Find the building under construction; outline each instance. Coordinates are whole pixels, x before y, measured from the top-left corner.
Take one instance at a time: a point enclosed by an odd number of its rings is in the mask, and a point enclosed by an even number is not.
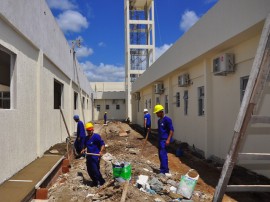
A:
[[[124,0],[125,28],[125,47],[126,69],[125,87],[126,101],[122,103],[120,107],[126,106],[127,116],[131,118],[133,123],[143,126],[143,109],[147,107],[150,113],[156,104],[163,104],[165,115],[172,118],[174,126],[174,139],[188,144],[204,158],[217,160],[222,162],[226,157],[232,139],[234,124],[245,93],[251,69],[259,43],[265,21],[270,11],[270,0],[221,0],[207,13],[168,50],[154,63],[155,55],[154,0]],[[73,53],[45,1],[30,0],[26,1],[10,0],[0,2],[0,129],[0,160],[1,164],[0,183],[2,183],[33,161],[44,156],[44,152],[57,143],[66,141],[67,135],[67,130],[75,131],[75,123],[72,118],[74,114],[79,114],[85,122],[95,119],[92,113],[94,93],[87,79],[78,65]],[[255,124],[248,128],[248,136],[242,151],[269,153],[270,128],[263,124]],[[269,83],[262,97],[260,105],[256,110],[256,115],[270,116],[270,104]],[[251,164],[255,161],[244,162],[240,161],[238,163],[251,170],[269,177],[269,163]],[[157,129],[157,117],[152,113],[152,129]],[[65,116],[61,116],[60,109],[62,109]],[[23,181],[28,179],[14,179]],[[111,98],[111,104],[115,104]]]

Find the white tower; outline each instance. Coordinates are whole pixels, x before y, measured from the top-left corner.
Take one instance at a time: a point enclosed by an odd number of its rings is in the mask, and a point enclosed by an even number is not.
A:
[[[155,40],[154,17],[154,0],[124,0],[125,24],[125,68],[126,106],[126,110],[127,116],[132,120],[131,98],[131,84],[154,62],[155,58]]]

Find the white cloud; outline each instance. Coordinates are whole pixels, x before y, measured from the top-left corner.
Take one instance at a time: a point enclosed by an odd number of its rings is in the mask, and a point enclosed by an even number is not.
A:
[[[157,59],[173,45],[171,44],[164,44],[163,46],[157,47],[156,46],[155,51],[156,59]]]
[[[103,42],[99,42],[98,45],[100,47],[105,47],[107,45]]]
[[[186,12],[182,15],[180,23],[180,29],[184,31],[186,31],[196,23],[199,19],[199,18],[195,12],[193,11],[192,11],[186,10],[188,11],[184,11]]]
[[[90,82],[123,82],[125,77],[125,68],[122,66],[118,66],[100,63],[98,66],[88,61],[85,62],[80,64],[84,71],[87,77]]]
[[[85,46],[82,46],[76,49],[76,54],[77,58],[80,58],[89,56],[93,54],[93,49],[89,48]]]
[[[71,9],[77,8],[77,6],[70,1],[68,0],[46,0],[49,7],[52,9],[66,10]]]
[[[57,20],[58,23],[63,32],[69,32],[67,31],[74,32],[79,32],[84,28],[88,28],[88,24],[89,24],[86,18],[80,13],[76,11],[68,10],[60,14],[59,15],[56,20]]]

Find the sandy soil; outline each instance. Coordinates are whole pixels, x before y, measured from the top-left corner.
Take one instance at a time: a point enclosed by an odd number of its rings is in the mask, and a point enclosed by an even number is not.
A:
[[[221,166],[201,158],[196,157],[188,147],[183,147],[184,155],[180,157],[175,156],[175,147],[171,145],[169,156],[169,164],[171,176],[170,178],[158,175],[159,171],[159,161],[157,153],[157,141],[155,133],[151,134],[147,142],[143,148],[144,137],[139,133],[143,131],[139,126],[134,126],[119,122],[110,122],[106,127],[99,122],[95,126],[95,131],[101,135],[107,145],[106,152],[114,156],[117,160],[130,162],[132,167],[132,177],[129,183],[128,189],[126,197],[126,201],[171,201],[177,198],[184,199],[181,195],[174,194],[168,190],[174,182],[176,187],[181,177],[191,169],[195,169],[200,176],[191,199],[194,201],[203,201],[208,202],[212,201],[214,190],[220,176]],[[71,162],[70,172],[62,175],[57,180],[49,189],[49,201],[65,202],[70,201],[120,201],[122,195],[124,183],[114,182],[103,189],[91,186],[91,181],[86,170],[85,159],[76,159]],[[252,183],[270,184],[268,179],[247,171],[241,168],[236,168],[231,178],[230,184],[239,184]],[[145,175],[159,179],[163,184],[163,190],[155,194],[147,193],[140,191],[136,184],[136,180],[139,175]],[[235,194],[225,195],[223,201],[243,201],[247,202],[252,201],[269,201],[270,195],[266,193],[233,193]],[[110,161],[106,161],[101,159],[101,171],[103,176],[107,183],[105,185],[113,180],[112,173],[112,165]],[[63,152],[66,147],[65,144],[59,144],[50,149],[56,149]]]

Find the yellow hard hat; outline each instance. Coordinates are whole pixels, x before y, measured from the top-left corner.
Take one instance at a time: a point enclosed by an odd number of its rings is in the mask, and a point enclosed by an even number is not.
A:
[[[164,110],[164,107],[161,105],[159,104],[154,107],[154,112],[152,113],[156,113]]]
[[[89,122],[85,124],[85,129],[88,130],[94,130],[94,125],[90,122]]]

